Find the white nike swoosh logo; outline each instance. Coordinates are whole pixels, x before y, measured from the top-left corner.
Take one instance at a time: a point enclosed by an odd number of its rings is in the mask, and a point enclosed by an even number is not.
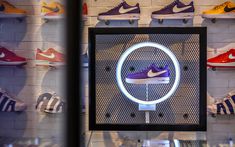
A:
[[[155,73],[151,71],[153,70],[150,70],[147,74],[148,77],[154,77],[162,74],[168,72],[165,70],[159,72],[157,72]]]
[[[46,55],[42,53],[39,53],[41,56],[52,59],[56,57],[55,56],[53,52],[51,55]]]
[[[124,9],[123,6],[119,9],[119,13],[124,14],[122,13],[126,13],[133,10],[137,9],[139,7],[127,8],[129,9]]]
[[[178,8],[176,4],[173,9],[173,12],[177,13],[183,11],[192,7],[193,6],[187,6],[182,8]]]
[[[0,58],[4,58],[5,56],[4,52],[3,54],[2,52],[0,55]]]
[[[231,53],[229,56],[229,59],[235,59],[235,55],[234,57]]]

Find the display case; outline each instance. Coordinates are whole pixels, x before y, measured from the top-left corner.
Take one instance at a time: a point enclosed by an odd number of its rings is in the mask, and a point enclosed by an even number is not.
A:
[[[206,49],[207,45],[206,28],[201,27],[181,28],[168,28],[160,27],[158,28],[89,28],[89,126],[90,130],[146,130],[151,131],[155,130],[162,131],[206,131]]]

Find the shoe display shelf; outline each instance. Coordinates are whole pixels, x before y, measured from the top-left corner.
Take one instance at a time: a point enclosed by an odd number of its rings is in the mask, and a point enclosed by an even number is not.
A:
[[[235,118],[235,115],[233,114],[217,114],[209,113],[208,116],[211,116],[213,118],[218,118],[218,120],[222,119],[227,120],[233,118]]]
[[[0,20],[5,19],[16,19],[20,22],[21,22],[25,19],[27,15],[25,14],[0,14]]]
[[[214,15],[210,15],[202,14],[201,16],[202,18],[210,20],[212,23],[216,23],[218,19],[219,20],[228,20],[235,19],[235,15],[233,14],[224,14]]]
[[[134,24],[134,22],[139,20],[141,18],[128,18],[122,17],[124,18],[118,17],[120,18],[113,18],[115,17],[108,19],[99,19],[97,20],[104,21],[105,24],[108,25],[110,24],[110,21],[128,21],[130,25],[131,24]]]
[[[154,20],[157,20],[159,24],[163,24],[164,20],[183,20],[181,21],[185,24],[187,24],[189,20],[193,20],[193,17],[195,16],[183,16],[177,15],[179,16],[175,15],[170,15],[172,16],[152,16],[153,21]]]
[[[66,17],[62,16],[41,16],[42,18],[45,22],[46,23],[48,23],[50,21],[57,21],[62,20]]]
[[[227,70],[225,71],[230,70],[235,70],[235,67],[214,67],[210,66],[206,68],[209,70],[216,71],[221,71],[219,70],[223,71],[221,70]]]

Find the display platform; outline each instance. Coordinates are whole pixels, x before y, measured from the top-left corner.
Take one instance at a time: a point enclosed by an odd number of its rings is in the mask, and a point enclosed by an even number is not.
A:
[[[161,24],[162,24],[164,20],[183,20],[184,23],[186,23],[190,20],[193,20],[194,16],[194,13],[191,13],[187,15],[178,15],[180,14],[172,15],[173,14],[169,15],[153,15],[151,16],[152,18],[153,19],[159,20],[157,21]]]
[[[26,17],[26,14],[0,14],[0,18],[22,18]]]
[[[43,19],[47,21],[53,20],[51,21],[58,20],[63,20],[65,17],[63,15],[51,16],[43,16],[45,15],[41,16],[42,18]]]
[[[201,14],[202,18],[211,19],[235,19],[235,15],[233,14],[213,14],[215,15],[211,14],[202,14],[202,16]]]
[[[209,14],[211,15],[207,14],[202,14],[202,16],[201,14],[202,18],[211,20],[212,23],[216,23],[217,20],[234,20],[235,19],[235,15],[233,14],[218,14],[216,15],[217,14],[213,15]]]
[[[206,28],[201,27],[181,28],[167,28],[161,27],[159,28],[90,28],[89,31],[89,123],[89,130],[147,130],[152,131],[156,130],[161,131],[206,131],[206,49],[207,45]]]

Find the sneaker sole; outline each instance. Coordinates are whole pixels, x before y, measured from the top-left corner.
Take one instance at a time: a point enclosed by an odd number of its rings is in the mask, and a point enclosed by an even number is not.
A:
[[[59,62],[52,62],[41,60],[37,60],[36,63],[37,66],[61,66],[65,65],[65,63]]]
[[[0,18],[19,18],[26,17],[26,14],[9,14],[0,12]]]
[[[120,15],[104,15],[98,16],[98,20],[139,20],[140,18],[140,14],[122,14]]]
[[[60,15],[50,16],[46,16],[42,15],[43,18],[46,19],[54,19],[52,20],[63,19],[64,17],[64,15]]]
[[[212,19],[217,18],[226,19],[235,18],[235,13],[229,13],[227,14],[203,14],[201,15],[203,19],[204,18],[211,18]]]
[[[10,62],[0,61],[0,66],[13,66],[24,65],[28,63],[26,61],[22,62]]]
[[[214,67],[218,67],[231,68],[235,68],[235,62],[227,63],[209,63],[211,62],[207,63],[207,66]]]
[[[163,15],[153,14],[151,15],[152,19],[192,19],[194,17],[194,13],[177,13],[175,14],[169,14]]]
[[[153,78],[141,79],[132,79],[126,78],[126,82],[132,84],[168,84],[170,80],[170,78],[168,77],[157,77]]]

